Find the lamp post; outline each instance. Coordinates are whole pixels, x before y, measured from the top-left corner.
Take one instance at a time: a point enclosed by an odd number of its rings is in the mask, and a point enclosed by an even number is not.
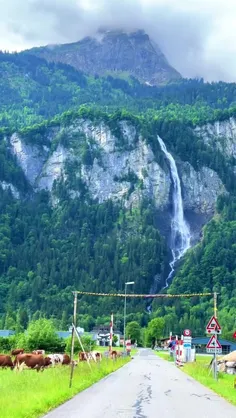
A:
[[[126,301],[127,287],[128,285],[132,285],[136,283],[133,281],[131,282],[126,282],[125,285],[125,293],[124,308],[124,335],[123,350],[125,353],[125,339],[126,323]]]

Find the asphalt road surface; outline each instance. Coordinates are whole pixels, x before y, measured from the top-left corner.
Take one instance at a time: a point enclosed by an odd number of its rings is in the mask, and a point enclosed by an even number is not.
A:
[[[139,353],[130,363],[88,389],[82,392],[66,403],[48,414],[45,418],[166,418],[236,418],[236,408],[176,368],[175,365],[159,358],[149,350],[143,349]]]

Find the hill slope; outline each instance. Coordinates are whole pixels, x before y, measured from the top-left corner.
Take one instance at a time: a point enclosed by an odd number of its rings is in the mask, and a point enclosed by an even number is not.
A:
[[[152,114],[164,120],[184,121],[194,125],[203,124],[207,121],[217,120],[225,118],[234,113],[234,108],[236,104],[236,83],[205,83],[201,80],[183,80],[163,86],[149,86],[142,84],[132,76],[126,80],[109,76],[105,77],[96,77],[88,76],[68,65],[57,63],[49,63],[45,60],[25,53],[21,54],[9,54],[0,52],[0,127],[7,127],[15,129],[41,122],[67,110],[76,109],[82,104],[90,105],[96,108],[102,108],[107,112],[112,112],[117,109],[126,109],[136,113],[145,112],[152,108]]]

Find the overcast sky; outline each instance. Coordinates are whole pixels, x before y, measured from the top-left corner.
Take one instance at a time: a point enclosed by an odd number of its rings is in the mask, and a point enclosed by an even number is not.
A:
[[[101,27],[112,29],[120,28],[129,31],[140,28],[145,30],[160,46],[170,62],[183,76],[190,77],[202,76],[208,80],[215,80],[236,81],[236,32],[235,28],[236,16],[236,0],[0,0],[0,50],[20,50],[35,46],[76,41],[85,36],[92,35]]]

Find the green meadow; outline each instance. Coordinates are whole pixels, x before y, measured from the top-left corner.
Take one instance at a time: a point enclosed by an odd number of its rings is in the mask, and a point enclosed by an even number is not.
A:
[[[34,370],[26,370],[19,372],[8,370],[0,370],[0,418],[34,418],[42,416],[52,409],[59,405],[119,368],[126,364],[130,360],[127,358],[114,360],[105,359],[100,363],[91,363],[91,370],[89,369],[88,364],[84,362],[79,364],[74,370],[73,386],[69,389],[70,367],[66,366],[61,366],[46,369],[42,372],[37,372]]]

